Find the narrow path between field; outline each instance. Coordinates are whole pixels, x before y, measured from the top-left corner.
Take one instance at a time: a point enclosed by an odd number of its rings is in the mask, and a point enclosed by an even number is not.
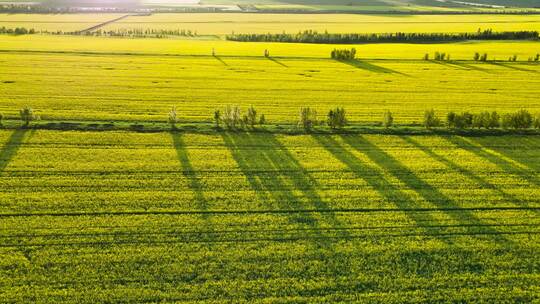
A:
[[[117,18],[110,20],[104,22],[93,26],[89,28],[84,29],[80,31],[78,31],[78,34],[82,34],[93,31],[104,26],[115,22],[121,20],[130,16],[133,16],[133,14],[128,14]]]

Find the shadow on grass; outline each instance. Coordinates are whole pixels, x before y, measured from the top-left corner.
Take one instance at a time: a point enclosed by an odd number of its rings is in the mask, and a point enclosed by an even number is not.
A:
[[[360,69],[376,73],[397,74],[404,76],[410,77],[409,75],[392,69],[376,65],[362,60],[354,59],[352,60],[335,60],[337,61],[354,67]]]
[[[283,67],[288,68],[290,67],[288,66],[275,58],[271,57],[265,57],[269,60]]]
[[[181,166],[183,176],[187,179],[189,188],[193,192],[194,196],[194,202],[196,206],[197,210],[204,211],[208,211],[208,206],[205,198],[203,192],[203,186],[195,170],[192,165],[187,152],[185,144],[180,133],[171,132],[170,134],[173,140],[174,147],[176,151],[178,160]],[[203,219],[208,219],[208,214],[203,214]]]
[[[423,152],[427,155],[439,162],[445,165],[450,169],[470,179],[476,183],[480,189],[490,189],[506,201],[510,202],[516,206],[525,207],[529,206],[523,206],[523,200],[520,199],[511,194],[507,193],[501,189],[498,186],[491,183],[485,179],[469,170],[459,165],[455,162],[450,159],[439,154],[432,149],[423,145],[422,145],[412,138],[403,136],[405,137],[401,137],[404,141],[410,144]]]
[[[435,187],[429,184],[400,162],[390,155],[378,147],[362,137],[358,136],[342,136],[343,140],[359,152],[364,154],[373,162],[385,171],[391,174],[402,182],[408,188],[414,191],[422,197],[425,201],[438,208],[453,208],[460,209],[461,207]],[[466,229],[466,231],[472,234],[478,234],[470,229],[471,224],[482,228],[481,232],[486,235],[490,235],[493,240],[502,245],[511,245],[513,242],[505,237],[498,231],[484,224],[469,210],[464,209],[457,212],[446,212],[446,214]]]
[[[531,70],[516,66],[516,64],[510,64],[501,62],[489,61],[490,64],[503,67],[509,69],[517,71],[519,71],[537,74],[540,72],[533,70]]]
[[[461,137],[453,136],[448,139],[458,147],[474,154],[481,158],[485,159],[497,166],[509,174],[514,174],[519,177],[531,184],[536,186],[540,186],[540,181],[537,176],[538,173],[534,170],[529,170],[521,168],[517,165],[506,159],[497,154],[497,152],[491,151],[487,148],[478,142],[474,142],[470,139],[466,139]]]
[[[8,139],[4,144],[0,151],[0,173],[3,172],[9,163],[16,155],[22,144],[25,139],[25,135],[30,131],[27,129],[18,129],[13,131]]]
[[[483,68],[473,64],[469,64],[464,62],[458,61],[453,61],[452,63],[453,65],[462,67],[468,70],[472,70],[482,72],[491,74],[494,71],[487,69]]]
[[[218,56],[216,55],[213,56],[213,57],[225,66],[229,66],[225,61]]]
[[[377,171],[350,152],[345,149],[343,145],[330,136],[322,135],[313,136],[318,142],[322,146],[338,160],[345,165],[359,178],[363,180],[372,188],[380,194],[384,199],[393,204],[399,209],[408,209],[423,208],[411,196],[389,181],[386,178],[382,173]],[[419,213],[414,211],[410,212],[405,211],[405,214],[416,223],[416,226],[421,227],[432,236],[437,236],[440,232],[439,228],[433,226],[439,221],[428,212]],[[440,240],[446,243],[450,243],[448,238],[441,237]]]
[[[263,202],[275,202],[278,208],[285,210],[326,210],[331,209],[315,191],[316,183],[294,157],[272,134],[258,135],[248,134],[222,133],[224,141],[241,170],[246,177],[251,187],[257,194]],[[320,219],[313,216],[315,213],[290,213],[289,218],[290,222],[303,228],[307,228],[315,235],[315,239],[321,241],[316,244],[327,248],[331,247],[332,239],[324,230],[323,223],[330,228],[336,228],[337,237],[347,238],[349,236],[347,232],[332,212],[323,212]]]

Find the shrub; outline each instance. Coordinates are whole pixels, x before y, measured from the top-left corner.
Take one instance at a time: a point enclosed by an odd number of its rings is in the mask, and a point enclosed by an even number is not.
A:
[[[386,128],[392,127],[394,121],[393,116],[391,112],[387,110],[387,111],[384,112],[383,117],[383,126]]]
[[[33,109],[27,106],[20,110],[20,117],[23,122],[25,127],[26,127],[33,121],[38,119],[38,118],[34,113]]]
[[[235,129],[240,123],[241,117],[241,112],[239,107],[235,105],[234,106],[228,105],[225,108],[223,115],[223,121],[227,127],[227,128],[231,129]]]
[[[540,53],[537,53],[534,58],[535,63],[536,62],[540,61]]]
[[[473,58],[476,62],[477,61],[480,59],[480,54],[477,52],[476,51]]]
[[[173,107],[169,113],[168,116],[168,122],[171,124],[172,128],[176,128],[176,123],[178,123],[178,118],[177,114],[176,107],[173,106]]]
[[[252,106],[250,106],[249,110],[248,108],[247,119],[247,123],[252,129],[257,123],[257,113],[256,109]]]
[[[429,129],[440,126],[440,120],[437,118],[433,109],[429,110],[426,110],[424,114],[424,119],[423,124],[425,128]]]
[[[4,114],[0,113],[0,126],[2,126],[3,115]]]
[[[429,55],[430,54],[426,53],[423,58],[423,60],[424,60],[428,61],[429,59]]]
[[[317,115],[316,110],[309,107],[303,107],[300,109],[299,116],[299,126],[301,126],[304,130],[308,132],[312,130],[313,126],[317,124]]]
[[[214,113],[214,120],[216,128],[220,128],[221,114],[220,110],[215,110]]]
[[[328,113],[327,120],[328,127],[329,126],[333,129],[340,129],[344,127],[347,123],[346,114],[344,108],[339,108],[339,107],[332,110],[331,109]]]
[[[263,114],[261,114],[259,120],[259,125],[265,125],[266,123],[265,115]]]

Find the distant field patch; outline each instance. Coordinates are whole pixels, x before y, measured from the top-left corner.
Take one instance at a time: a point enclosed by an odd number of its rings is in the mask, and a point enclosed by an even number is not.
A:
[[[314,15],[302,14],[210,14],[154,14],[150,16],[132,16],[103,28],[106,29],[164,29],[169,30],[180,29],[191,30],[203,35],[227,35],[233,33],[280,33],[284,32],[292,33],[307,30],[327,31],[333,33],[375,33],[398,32],[476,32],[479,28],[486,29],[490,28],[497,31],[540,30],[540,15],[449,15],[445,16],[425,15],[391,16],[348,14],[318,14]]]
[[[105,21],[117,18],[126,14],[119,14],[109,13],[107,14],[0,14],[0,27],[13,28],[20,27],[24,27],[28,29],[32,28],[38,31],[47,31],[52,32],[61,31],[65,32],[78,31],[105,22]]]

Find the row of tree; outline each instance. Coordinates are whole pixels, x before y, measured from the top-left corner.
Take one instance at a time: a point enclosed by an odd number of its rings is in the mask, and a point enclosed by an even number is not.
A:
[[[513,31],[495,32],[490,29],[484,30],[479,30],[474,33],[405,33],[401,32],[393,33],[329,33],[327,32],[321,33],[311,30],[302,31],[296,34],[280,33],[273,34],[269,33],[265,34],[233,34],[225,36],[227,40],[246,42],[275,42],[298,43],[337,44],[376,43],[384,43],[403,42],[407,43],[414,42],[445,42],[475,40],[527,40],[538,39],[539,35],[538,31]]]
[[[475,113],[464,112],[460,113],[452,112],[447,113],[446,120],[446,127],[453,129],[461,129],[476,128],[493,129],[497,128],[510,129],[528,129],[532,127],[540,130],[540,113],[535,117],[528,111],[523,109],[513,113],[507,113],[500,115],[495,111],[490,112],[486,111]],[[433,110],[429,110],[424,113],[424,119],[423,124],[427,129],[444,126],[443,125],[442,121],[438,118]]]
[[[423,126],[428,129],[436,128],[445,126],[450,129],[462,129],[475,128],[494,129],[498,128],[519,130],[532,128],[540,129],[540,112],[534,117],[529,111],[522,109],[513,113],[507,113],[500,115],[495,111],[490,112],[486,111],[475,113],[464,112],[458,113],[452,111],[447,113],[445,123],[438,117],[433,109],[424,111],[423,122]],[[258,125],[265,125],[267,122],[264,114],[259,114],[257,110],[251,105],[243,115],[241,108],[236,105],[228,105],[222,110],[215,110],[213,118],[215,127],[219,129],[223,125],[230,130],[245,129],[249,127],[253,129]],[[348,121],[345,109],[340,107],[329,110],[326,116],[326,121],[318,119],[316,109],[309,107],[301,107],[299,113],[298,122],[298,126],[309,132],[316,126],[325,124],[332,129],[341,129],[347,125]],[[21,121],[23,122],[24,127],[28,127],[31,122],[40,119],[31,107],[24,107],[19,112]],[[394,119],[391,111],[385,111],[382,118],[382,126],[389,128],[394,126]],[[174,106],[168,116],[168,121],[174,130],[176,125],[180,121],[178,113]],[[0,112],[0,127],[4,117]]]
[[[131,37],[144,38],[148,37],[161,38],[165,38],[169,36],[190,37],[198,37],[197,31],[188,30],[182,29],[169,30],[161,29],[127,29],[103,30],[99,29],[95,31],[77,32],[65,33],[75,35],[96,36],[124,37]]]
[[[8,28],[4,27],[6,26],[1,26],[3,27],[0,27],[0,34],[22,35],[29,34],[34,34],[37,32],[32,28],[28,29],[24,27]]]

